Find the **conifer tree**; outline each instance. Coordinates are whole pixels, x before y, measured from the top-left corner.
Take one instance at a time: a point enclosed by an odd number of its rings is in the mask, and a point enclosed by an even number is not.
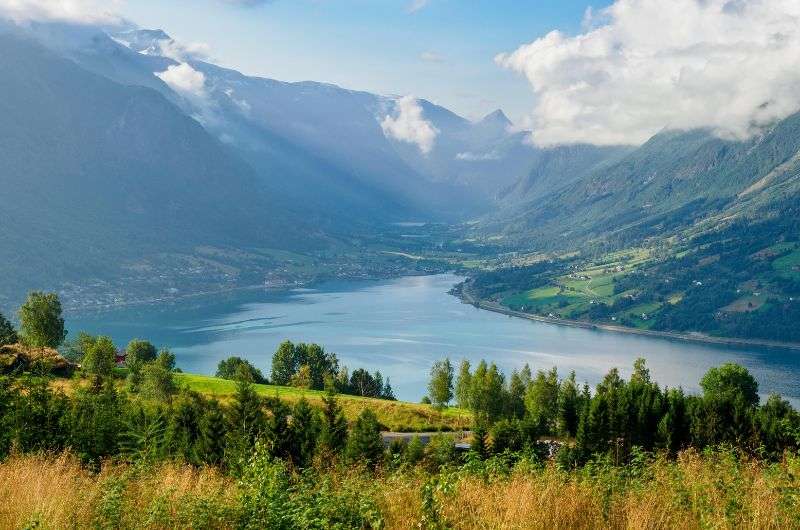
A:
[[[293,433],[289,425],[289,420],[291,409],[278,398],[267,398],[266,404],[270,414],[266,417],[263,434],[263,438],[266,449],[273,457],[280,458],[288,458],[292,456],[292,449],[294,444]]]
[[[348,435],[347,430],[348,425],[340,406],[337,401],[333,388],[329,386],[328,390],[323,398],[322,423],[319,442],[322,450],[335,454],[340,453],[344,448],[346,444]]]
[[[224,457],[225,451],[225,446],[226,430],[225,419],[219,404],[215,399],[208,403],[204,414],[201,419],[199,427],[199,436],[197,442],[197,456],[200,461],[210,465],[217,465],[221,463]]]
[[[558,430],[567,435],[572,437],[576,437],[579,419],[579,399],[578,388],[576,382],[576,376],[573,370],[568,377],[561,382],[558,391]]]
[[[313,458],[317,443],[319,431],[319,422],[314,410],[305,398],[301,398],[293,408],[292,413],[290,430],[291,442],[291,448],[290,452],[292,460],[298,467],[303,468],[308,466]]]
[[[169,418],[167,430],[167,442],[171,453],[186,462],[197,463],[196,445],[200,437],[200,422],[201,416],[200,405],[196,398],[189,396],[180,398],[174,405]]]
[[[263,431],[265,423],[264,413],[262,409],[262,401],[255,392],[252,384],[246,381],[237,381],[236,392],[233,403],[230,408],[229,421],[229,429],[231,436],[235,438],[237,443],[243,444],[245,449],[254,446],[257,437]]]
[[[362,463],[369,467],[374,467],[378,465],[382,458],[384,450],[384,446],[380,431],[379,424],[375,415],[370,409],[364,409],[357,419],[350,434],[347,448],[348,456],[352,462]]]

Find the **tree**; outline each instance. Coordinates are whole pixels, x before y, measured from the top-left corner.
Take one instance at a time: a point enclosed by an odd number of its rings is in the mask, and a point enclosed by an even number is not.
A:
[[[355,462],[363,463],[369,467],[375,467],[381,460],[384,450],[384,446],[380,431],[379,424],[375,415],[370,409],[363,409],[355,423],[349,437],[347,451],[349,458]]]
[[[726,401],[733,401],[740,397],[746,405],[753,406],[758,405],[758,383],[744,366],[733,363],[726,363],[720,366],[709,369],[700,382],[705,397]]]
[[[525,413],[525,405],[524,400],[529,382],[526,384],[524,375],[515,370],[513,370],[508,385],[508,398],[506,401],[506,415],[510,417],[521,419]]]
[[[47,348],[57,348],[66,337],[66,333],[60,300],[55,293],[45,293],[36,291],[29,294],[26,301],[19,310],[20,325],[20,334],[25,344],[31,347],[42,349]]]
[[[430,380],[428,386],[429,396],[434,406],[442,408],[447,405],[453,398],[453,381],[454,371],[449,359],[448,357],[443,361],[439,361],[435,362],[431,370]]]
[[[325,396],[323,397],[322,424],[320,435],[320,447],[324,450],[335,454],[340,452],[344,449],[347,439],[347,429],[348,425],[340,406],[338,404],[333,388],[329,386]]]
[[[227,359],[221,360],[218,364],[216,376],[224,379],[233,380],[244,380],[258,384],[264,384],[266,381],[261,371],[259,370],[248,361],[236,356],[232,356]]]
[[[470,395],[472,384],[470,369],[472,369],[468,360],[462,360],[460,365],[455,387],[455,397],[459,407],[467,409],[471,408],[470,401]]]
[[[545,432],[551,433],[556,430],[556,420],[558,416],[558,398],[559,384],[556,367],[547,372],[539,371],[528,389],[525,400],[526,409],[529,416],[538,427]]]
[[[177,391],[177,387],[174,380],[173,372],[163,363],[157,361],[143,365],[141,376],[141,392],[144,396],[161,401],[168,401]]]
[[[110,377],[116,365],[116,356],[117,350],[110,337],[106,336],[100,336],[90,340],[86,339],[84,345],[85,351],[82,366],[83,370],[90,374],[102,377]]]
[[[336,355],[332,353],[326,353],[322,347],[316,344],[309,344],[301,343],[294,346],[294,357],[296,370],[303,366],[308,366],[310,381],[310,388],[319,390],[324,388],[324,380],[327,375],[334,375],[338,372],[339,368],[338,360]]]
[[[472,441],[469,449],[473,452],[482,460],[486,458],[488,454],[487,443],[487,432],[485,428],[482,424],[478,424],[473,431],[472,436]]]
[[[160,351],[157,358],[156,357],[155,363],[161,366],[165,370],[170,372],[175,371],[176,365],[176,357],[170,350],[165,348]]]
[[[502,414],[505,397],[504,384],[504,378],[494,363],[488,366],[482,359],[471,378],[470,403],[477,422],[481,422],[491,426]]]
[[[196,449],[200,435],[200,424],[203,406],[198,395],[186,393],[173,404],[167,425],[166,440],[172,455],[176,456],[188,463],[198,463],[198,457]]]
[[[262,407],[262,401],[256,393],[251,383],[244,381],[237,381],[235,397],[231,406],[229,419],[231,436],[235,437],[234,444],[240,444],[240,449],[247,450],[253,446],[257,437],[264,430],[265,419]]]
[[[291,386],[298,388],[307,389],[311,389],[313,384],[312,374],[310,365],[304,364],[299,367],[296,373],[292,376],[291,381]]]
[[[208,404],[199,426],[200,430],[197,442],[197,456],[200,461],[210,465],[217,465],[221,463],[224,457],[226,428],[223,414],[219,404],[216,400],[212,400]]]
[[[269,454],[275,458],[290,458],[292,455],[293,443],[293,434],[290,428],[289,419],[292,411],[284,402],[275,397],[265,398],[265,403],[270,414],[266,416],[262,439]]]
[[[11,322],[0,312],[0,346],[15,344],[18,342],[18,337],[16,331],[13,326]]]
[[[142,383],[143,377],[142,371],[145,364],[152,362],[156,359],[157,350],[150,342],[139,339],[132,339],[126,347],[126,356],[125,363],[128,370],[127,381],[130,392],[138,392]]]
[[[351,376],[349,386],[350,391],[357,395],[368,397],[379,397],[381,389],[379,389],[375,379],[369,372],[362,368],[359,368],[354,371]]]
[[[286,386],[290,384],[292,376],[294,375],[299,365],[295,353],[294,345],[289,341],[283,341],[274,354],[272,360],[270,380],[274,385],[279,385]]]
[[[139,339],[133,339],[128,344],[126,348],[126,365],[130,366],[131,364],[152,362],[156,359],[157,353],[155,346],[148,341]]]
[[[558,391],[558,429],[566,435],[574,437],[577,433],[579,419],[580,405],[580,398],[576,381],[576,375],[573,370],[568,377],[561,382]]]
[[[380,396],[383,399],[392,401],[396,400],[390,381],[389,376],[387,378]]]
[[[770,456],[779,458],[785,450],[795,448],[800,444],[800,416],[791,406],[789,402],[783,399],[778,395],[772,393],[764,405],[758,411],[756,419],[760,440],[764,451]]]
[[[293,463],[300,468],[305,468],[311,463],[316,447],[319,431],[319,422],[314,410],[305,398],[301,398],[293,408],[290,428],[291,434],[291,446],[290,453]]]

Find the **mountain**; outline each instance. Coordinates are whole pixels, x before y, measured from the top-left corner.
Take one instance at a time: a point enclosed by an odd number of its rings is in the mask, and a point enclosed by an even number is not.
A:
[[[0,63],[0,83],[4,92],[0,179],[6,203],[0,228],[0,242],[16,251],[3,261],[0,284],[0,306],[31,288],[59,289],[69,298],[92,298],[104,292],[146,291],[151,298],[173,291],[205,290],[262,281],[267,271],[304,266],[283,251],[301,251],[318,267],[331,247],[343,251],[364,235],[371,240],[391,223],[410,220],[459,221],[491,210],[498,191],[531,169],[536,153],[500,110],[474,123],[430,102],[416,99],[421,118],[436,134],[430,150],[386,133],[384,121],[401,118],[400,98],[367,93],[316,82],[291,83],[249,76],[212,64],[159,30],[32,22],[23,26],[0,22],[4,53]]]
[[[433,103],[419,99],[423,117],[437,132],[431,151],[423,152],[418,145],[389,137],[382,128],[382,121],[396,113],[398,97],[382,96],[316,82],[290,83],[250,76],[214,65],[186,52],[163,31],[135,29],[113,32],[100,28],[75,28],[67,25],[41,24],[32,30],[44,45],[68,56],[85,68],[123,84],[153,87],[182,108],[186,114],[199,118],[204,127],[238,152],[264,178],[282,189],[289,203],[300,200],[314,207],[330,210],[319,222],[328,222],[337,210],[347,219],[354,210],[362,212],[365,219],[386,221],[415,218],[456,220],[489,210],[497,192],[530,170],[535,151],[523,142],[524,134],[510,131],[510,122],[500,110],[475,124]],[[178,66],[203,75],[201,93],[185,94],[164,82],[162,73]]]
[[[0,158],[4,161],[0,176],[3,199],[0,245],[5,249],[0,288],[7,297],[33,287],[54,288],[65,282],[88,282],[129,275],[134,268],[153,268],[168,255],[194,257],[197,246],[233,248],[264,247],[318,248],[324,240],[297,214],[280,205],[249,165],[156,90],[139,86],[126,86],[92,73],[12,30],[0,32],[0,89],[4,95],[0,102]]]
[[[487,232],[502,233],[510,241],[535,241],[543,246],[568,246],[576,248],[591,240],[621,243],[668,234],[677,229],[690,227],[703,220],[728,216],[747,217],[776,213],[775,206],[798,193],[797,173],[800,148],[800,115],[793,115],[746,142],[722,139],[705,130],[679,131],[663,131],[638,148],[618,151],[614,156],[594,166],[591,156],[585,168],[576,171],[572,179],[552,178],[580,158],[562,151],[555,164],[557,170],[539,175],[539,168],[526,179],[520,181],[506,194],[503,208],[483,224]],[[561,187],[539,184],[544,179],[565,182]],[[545,164],[537,167],[550,167],[554,164]]]

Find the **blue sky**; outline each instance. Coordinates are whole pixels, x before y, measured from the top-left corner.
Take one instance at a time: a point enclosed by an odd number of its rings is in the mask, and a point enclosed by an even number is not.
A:
[[[185,42],[202,42],[210,45],[212,61],[250,74],[291,81],[310,80],[330,82],[349,88],[366,90],[384,94],[412,94],[441,104],[467,117],[475,118],[501,107],[514,121],[531,112],[534,103],[530,84],[517,73],[498,67],[493,59],[500,52],[511,52],[554,29],[559,29],[570,35],[580,33],[582,19],[587,7],[600,8],[605,3],[582,0],[430,0],[420,9],[411,12],[412,0],[276,0],[245,8],[234,0],[137,0],[124,2],[121,8],[122,14],[143,27],[164,29],[175,38]]]

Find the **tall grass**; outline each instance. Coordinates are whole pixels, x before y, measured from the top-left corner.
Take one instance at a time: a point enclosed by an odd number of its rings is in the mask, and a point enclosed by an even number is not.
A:
[[[338,512],[336,502],[356,513],[372,506],[380,513],[369,519],[373,525],[388,528],[518,529],[601,528],[630,529],[691,529],[712,528],[781,529],[800,528],[800,458],[788,455],[781,463],[768,465],[724,451],[701,453],[687,450],[676,460],[645,457],[622,469],[598,462],[576,471],[564,472],[554,465],[523,462],[510,466],[500,459],[430,472],[421,467],[380,472],[374,478],[346,469],[335,469],[291,478],[275,475],[281,484],[266,484],[262,474],[246,486],[212,469],[198,469],[169,462],[145,468],[107,464],[97,473],[85,470],[69,455],[47,456],[15,455],[0,464],[0,528],[230,528],[239,527],[254,498],[265,504],[286,496],[278,495],[283,489],[312,494],[318,518]],[[259,494],[254,488],[271,488],[271,495]],[[283,506],[258,506],[259,510],[279,510]],[[295,486],[312,482],[317,486]],[[302,503],[292,505],[308,510]]]

